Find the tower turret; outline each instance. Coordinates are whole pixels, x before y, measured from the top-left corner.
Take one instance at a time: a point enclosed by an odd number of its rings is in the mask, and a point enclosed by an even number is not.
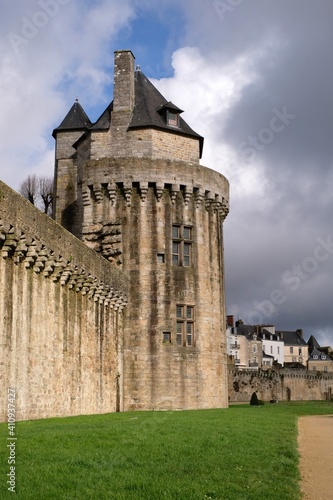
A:
[[[125,272],[130,278],[129,304],[126,308],[118,365],[122,409],[156,409],[227,407],[227,382],[223,242],[223,221],[228,212],[229,184],[224,176],[199,164],[204,140],[181,117],[182,110],[162,96],[139,69],[134,72],[134,57],[130,51],[117,51],[115,55],[115,79],[114,100],[97,121],[75,144],[77,155],[77,203],[83,218],[73,220],[74,226],[79,225],[83,241]]]
[[[75,234],[78,234],[73,225],[75,218],[77,207],[77,165],[76,150],[73,145],[91,125],[91,121],[80,104],[77,99],[59,126],[53,132],[53,136],[56,140],[55,149],[55,185],[54,208],[55,220],[62,225]]]

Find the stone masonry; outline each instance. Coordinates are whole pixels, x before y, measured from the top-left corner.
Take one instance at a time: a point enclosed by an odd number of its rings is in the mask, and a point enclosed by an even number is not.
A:
[[[128,280],[122,272],[108,263],[76,238],[5,185],[0,183],[0,316],[1,420],[6,420],[7,396],[8,388],[16,391],[16,420],[93,413],[112,412],[120,409],[120,386],[123,310],[127,303]]]
[[[129,51],[117,51],[115,55],[114,99],[95,124],[85,123],[83,108],[73,109],[54,133],[56,140],[56,192],[55,217],[93,250],[103,256],[109,264],[122,270],[129,279],[128,305],[125,309],[122,351],[122,368],[119,380],[122,410],[139,409],[171,409],[225,407],[228,402],[225,326],[224,264],[223,257],[223,222],[228,212],[229,186],[224,176],[199,164],[203,141],[181,118],[181,110],[161,96],[139,69],[134,70],[134,55]],[[74,111],[82,117],[80,123],[73,121]],[[72,142],[72,132],[82,134]]]

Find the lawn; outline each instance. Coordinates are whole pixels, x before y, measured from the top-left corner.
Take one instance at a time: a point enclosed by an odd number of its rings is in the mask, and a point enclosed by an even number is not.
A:
[[[297,417],[302,415],[325,414],[333,413],[333,403],[324,402],[266,404],[262,406],[238,405],[222,410],[147,412],[137,412],[20,422],[16,424],[16,448],[15,452],[16,498],[24,500],[68,500],[81,499],[158,500],[162,499],[183,500],[209,499],[236,500],[298,500],[300,496],[297,443]],[[7,498],[13,493],[7,491],[6,476],[9,472],[7,440],[8,434],[7,424],[0,424],[0,499]]]

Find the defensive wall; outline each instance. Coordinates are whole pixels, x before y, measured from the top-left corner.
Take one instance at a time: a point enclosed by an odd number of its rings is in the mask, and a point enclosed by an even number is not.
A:
[[[300,370],[282,369],[278,371],[265,370],[253,371],[243,371],[229,370],[229,402],[246,402],[250,401],[253,391],[257,393],[258,398],[266,402],[274,399],[283,401],[320,400],[330,400],[333,396],[333,373],[314,372],[306,370]]]
[[[224,276],[222,223],[228,211],[229,184],[224,176],[206,167],[181,161],[144,158],[104,158],[85,162],[83,169],[82,195],[84,224],[82,231],[83,241],[91,248],[122,268],[131,279],[129,302],[124,319],[124,409],[188,409],[227,407],[227,377],[224,292],[221,282]],[[189,266],[174,265],[172,253],[172,227],[175,223],[179,227],[191,227],[191,261]],[[177,307],[191,307],[193,312],[190,345],[182,329],[182,342],[177,340]]]
[[[122,334],[123,310],[127,302],[128,281],[125,275],[47,216],[0,181],[0,403],[0,421],[7,420],[7,399],[8,389],[14,389],[16,397],[16,420],[122,411]]]

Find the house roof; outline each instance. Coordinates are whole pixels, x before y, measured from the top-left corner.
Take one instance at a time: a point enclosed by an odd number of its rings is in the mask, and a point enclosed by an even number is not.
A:
[[[202,153],[204,138],[198,134],[179,116],[179,127],[169,126],[163,115],[164,109],[169,109],[180,113],[183,111],[169,101],[169,103],[156,88],[140,70],[135,71],[135,104],[132,119],[128,129],[143,128],[154,128],[168,131],[174,133],[191,137],[198,139],[200,143],[200,158]]]
[[[310,351],[309,359],[311,359],[312,358],[313,360],[313,356],[315,356],[319,357],[322,353],[316,348],[312,348],[311,353]]]
[[[307,343],[309,347],[310,350],[316,348],[318,349],[320,346],[316,339],[313,335],[311,335]]]
[[[281,339],[283,340],[285,345],[300,346],[307,346],[307,344],[305,341],[297,331],[279,331],[275,334],[279,334]]]
[[[256,334],[256,329],[254,326],[250,325],[238,324],[237,329],[237,335],[243,335],[249,339],[255,332]]]
[[[267,341],[271,340],[275,342],[283,342],[283,340],[278,332],[273,333],[268,330],[264,328],[263,328],[261,332],[259,334],[259,338],[263,340]],[[266,336],[265,337],[265,338],[262,337]]]
[[[73,105],[63,120],[58,127],[53,130],[53,137],[55,137],[57,132],[63,131],[76,130],[81,130],[83,131],[90,128],[92,124],[88,116],[78,101],[78,99],[76,99]]]

